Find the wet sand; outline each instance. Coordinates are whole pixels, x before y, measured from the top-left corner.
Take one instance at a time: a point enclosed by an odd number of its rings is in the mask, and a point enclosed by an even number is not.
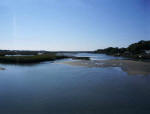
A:
[[[5,70],[5,68],[0,68],[0,70]]]
[[[119,67],[124,71],[128,73],[130,75],[150,75],[150,62],[133,61],[131,60],[91,60],[93,61],[85,60],[82,60],[78,61],[72,61],[64,62],[64,64],[66,64],[78,66],[93,67],[107,68],[108,67]]]

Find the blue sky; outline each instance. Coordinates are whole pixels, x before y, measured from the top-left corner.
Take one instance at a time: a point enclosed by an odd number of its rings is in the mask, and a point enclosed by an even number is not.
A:
[[[136,42],[140,40],[150,40],[150,26],[149,22],[150,18],[149,14],[150,8],[150,4],[149,0],[0,0],[0,49],[8,49],[31,50],[49,50],[53,51],[72,50],[94,50],[111,46],[117,47],[125,47],[132,43]]]

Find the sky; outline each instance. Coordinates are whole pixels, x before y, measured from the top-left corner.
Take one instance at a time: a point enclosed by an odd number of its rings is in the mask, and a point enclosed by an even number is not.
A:
[[[129,44],[134,43],[140,40],[150,40],[150,0],[0,0],[0,49],[21,50],[38,50],[61,51],[88,51],[110,47],[127,47]]]

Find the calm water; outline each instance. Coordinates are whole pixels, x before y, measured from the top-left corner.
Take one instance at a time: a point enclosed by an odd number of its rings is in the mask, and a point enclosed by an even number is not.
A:
[[[117,59],[126,59],[122,57],[120,57],[108,56],[104,54],[100,54],[86,53],[63,53],[65,55],[70,56],[83,57],[90,57],[91,60],[104,60]],[[62,55],[62,53],[60,53],[57,55]]]
[[[6,68],[6,70],[0,72],[0,114],[150,114],[150,76],[130,76],[119,68],[90,68],[74,66],[59,64],[59,61],[55,62],[47,62],[34,65],[8,65],[0,64],[0,67]],[[109,59],[112,57],[105,56],[105,58]]]
[[[92,61],[93,60],[103,60],[116,59],[125,59],[122,57],[120,57],[108,56],[104,54],[99,54],[85,53],[77,53],[79,54],[75,54],[75,56],[80,57],[90,57]]]

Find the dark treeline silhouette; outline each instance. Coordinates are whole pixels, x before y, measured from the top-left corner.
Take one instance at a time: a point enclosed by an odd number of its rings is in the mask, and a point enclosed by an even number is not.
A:
[[[0,50],[0,56],[11,55],[38,55],[40,53],[47,54],[52,52],[46,51],[28,51],[14,50]]]
[[[111,47],[104,49],[99,49],[94,52],[96,53],[104,53],[110,55],[118,56],[122,56],[134,58],[149,59],[150,59],[150,41],[142,41],[144,40],[140,41],[137,43],[136,43],[130,45],[126,48]]]

